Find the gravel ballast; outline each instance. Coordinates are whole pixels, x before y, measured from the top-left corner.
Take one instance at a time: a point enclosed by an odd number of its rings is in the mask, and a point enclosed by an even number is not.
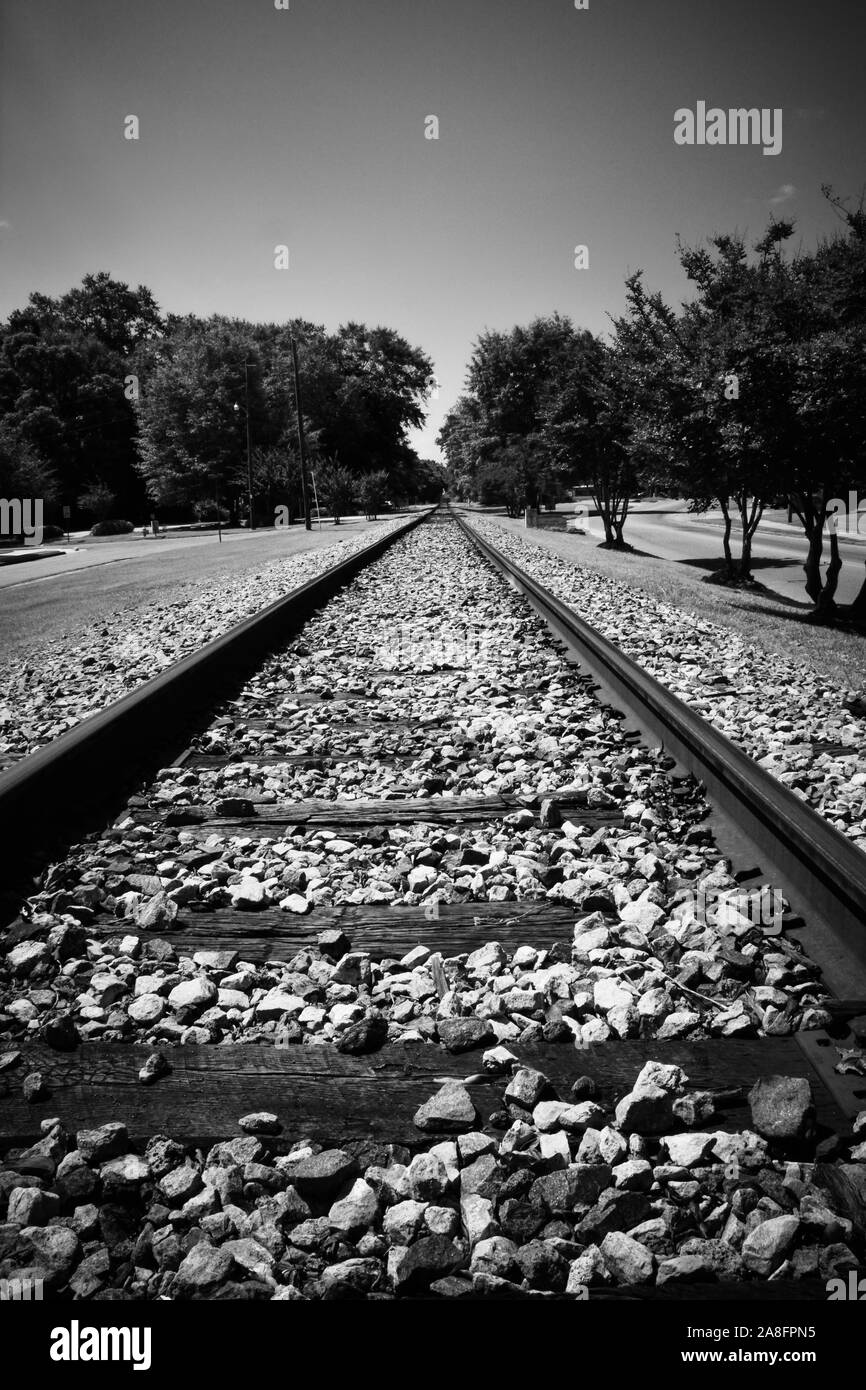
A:
[[[133,629],[126,609],[109,612],[88,632],[75,631],[58,640],[30,644],[23,659],[19,656],[0,665],[0,765],[7,766],[51,741],[252,614],[406,521],[400,516],[367,528],[362,535],[252,568],[240,574],[182,585],[172,603],[152,603],[136,609]]]
[[[865,1233],[862,1218],[866,1171],[856,1140],[838,1141],[835,1162],[816,1162],[761,1131],[759,1116],[737,1133],[716,1129],[707,1093],[693,1093],[681,1068],[648,1060],[612,1116],[592,1101],[557,1099],[548,1078],[514,1060],[502,1079],[501,1109],[479,1116],[470,1089],[451,1083],[432,1095],[416,1115],[420,1147],[370,1143],[356,1154],[299,1139],[284,1152],[242,1117],[239,1136],[199,1150],[159,1134],[135,1146],[123,1121],[72,1134],[53,1118],[42,1122],[43,1137],[27,1150],[8,1150],[0,1176],[0,1278],[42,1280],[45,1296],[80,1300],[312,1300],[421,1298],[592,1298],[606,1290],[635,1286],[746,1284],[769,1280],[821,1282],[829,1291],[863,1263]],[[445,1136],[423,1148],[423,1130],[433,1112],[449,1120]],[[684,1129],[679,1116],[701,1114],[700,1131]],[[278,1116],[267,1116],[266,1130],[280,1129]],[[500,1061],[485,1056],[485,1066],[503,1071]],[[580,1095],[592,1089],[590,1078],[581,1078]],[[866,1128],[866,1111],[854,1125]]]
[[[67,1051],[92,1041],[144,1044],[152,1050],[140,1084],[155,1087],[171,1072],[173,1044],[331,1045],[357,1056],[390,1045],[441,1049],[443,1078],[451,1055],[473,1053],[485,1090],[470,1077],[433,1088],[414,1116],[417,1144],[321,1146],[274,1110],[237,1115],[238,1138],[202,1150],[161,1134],[133,1144],[123,1121],[84,1134],[45,1119],[37,1146],[5,1155],[0,1186],[0,1278],[31,1272],[62,1296],[191,1299],[591,1297],[594,1289],[686,1282],[833,1279],[858,1266],[865,1235],[848,1192],[862,1189],[866,1117],[831,1142],[815,1133],[812,1096],[796,1078],[766,1077],[751,1092],[749,1120],[736,1135],[721,1127],[712,1094],[692,1090],[680,1068],[650,1061],[612,1106],[602,1106],[593,1078],[590,1044],[627,1038],[653,1040],[777,1036],[829,1024],[820,972],[794,941],[766,921],[704,824],[708,808],[694,780],[674,777],[672,759],[640,745],[555,646],[544,624],[452,525],[427,524],[403,539],[336,596],[218,711],[194,751],[229,760],[218,766],[164,768],[111,829],[76,846],[44,875],[0,946],[0,1093],[45,1100],[46,1078],[21,1064],[29,1040]],[[421,944],[394,959],[358,949],[343,929],[324,929],[289,961],[244,959],[244,950],[183,949],[173,934],[212,908],[233,908],[255,936],[260,912],[302,916],[338,905],[418,907],[432,923],[444,904],[484,904],[502,914],[474,950],[450,957]],[[255,815],[277,804],[311,800],[348,811],[360,799],[442,805],[460,797],[509,796],[515,809],[451,826],[428,819],[340,828],[255,825]],[[515,933],[516,905],[536,903],[573,914],[558,943],[542,948]],[[534,1043],[559,1043],[574,1060],[575,1083],[565,1095],[520,1056]],[[490,1077],[502,1091],[491,1109]]]
[[[270,659],[200,741],[202,749],[239,759],[216,769],[166,768],[111,833],[79,846],[48,874],[7,941],[0,981],[0,1028],[12,1040],[61,1024],[86,1040],[211,1043],[243,1040],[349,1041],[363,1050],[385,1041],[428,1040],[465,1048],[479,1022],[498,1042],[541,1037],[584,1045],[614,1037],[778,1036],[828,1023],[819,973],[797,946],[765,928],[759,894],[742,888],[702,823],[707,809],[696,783],[672,780],[664,753],[637,745],[556,651],[543,624],[454,528],[429,526],[403,540],[313,618],[299,637]],[[373,960],[364,952],[306,949],[286,964],[175,949],[170,934],[194,909],[231,907],[250,916],[267,907],[298,915],[332,904],[437,906],[438,903],[500,903],[506,925],[509,902],[548,902],[575,911],[574,937],[549,951],[492,942],[467,957],[435,963],[425,947],[400,960]],[[203,834],[182,824],[193,812],[214,818],[312,797],[349,805],[359,798],[445,798],[498,793],[514,796],[518,810],[454,829],[423,820],[338,834],[324,827],[251,835],[217,828]],[[618,812],[623,824],[595,827],[581,823],[580,809]],[[179,822],[154,828],[135,819],[152,810]],[[311,754],[313,766],[278,761],[296,753]],[[563,821],[556,804],[566,799],[579,808]]]
[[[603,575],[534,545],[487,518],[467,514],[466,523],[582,617],[810,805],[862,849],[866,849],[866,709],[861,692],[840,688],[837,681],[822,678],[805,664],[799,666],[778,656],[769,662],[767,653],[724,628],[652,598],[630,583]],[[830,745],[835,751],[822,751],[822,745]]]

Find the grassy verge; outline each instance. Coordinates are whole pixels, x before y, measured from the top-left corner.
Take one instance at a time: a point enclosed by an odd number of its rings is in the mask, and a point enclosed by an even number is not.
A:
[[[847,687],[866,688],[866,641],[862,636],[830,628],[815,627],[803,620],[810,608],[795,608],[770,593],[734,591],[707,584],[678,562],[629,552],[614,552],[601,549],[596,538],[554,532],[526,531],[522,522],[488,511],[486,517],[521,536],[527,543],[549,549],[570,563],[634,584],[655,598],[712,623],[733,630],[739,637],[766,651],[768,659],[767,675],[772,678],[772,659],[778,656],[806,664],[817,674]]]

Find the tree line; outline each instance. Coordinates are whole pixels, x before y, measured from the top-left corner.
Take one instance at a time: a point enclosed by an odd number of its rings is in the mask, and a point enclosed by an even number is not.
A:
[[[437,499],[442,489],[442,469],[418,456],[407,442],[407,430],[423,423],[425,403],[436,383],[429,358],[392,329],[349,322],[332,333],[307,320],[262,324],[220,316],[162,314],[149,288],[128,286],[99,271],[59,298],[35,293],[0,326],[0,494],[43,498],[47,520],[57,522],[65,505],[77,521],[158,516],[161,520],[212,519],[220,512],[234,522],[247,513],[249,443],[254,513],[272,523],[277,506],[294,518],[301,513],[301,478],[291,347],[294,336],[300,361],[302,414],[309,462],[323,510],[342,511],[357,503],[371,515],[384,505]]]
[[[446,417],[438,441],[446,456],[451,490],[460,498],[505,506],[511,515],[561,496],[566,488],[589,488],[604,525],[607,546],[624,548],[629,502],[643,491],[686,499],[694,512],[718,505],[723,519],[721,583],[752,582],[752,541],[766,507],[787,504],[807,536],[806,589],[819,618],[833,617],[840,564],[835,501],[866,489],[866,215],[825,186],[822,192],[839,216],[839,228],[812,251],[790,248],[794,222],[775,218],[752,247],[738,234],[716,234],[705,247],[690,248],[677,241],[678,258],[691,286],[691,297],[676,308],[646,286],[641,270],[627,278],[625,312],[613,318],[608,340],[575,327],[567,316],[552,314],[506,332],[484,332],[473,345],[464,392]],[[740,536],[739,554],[733,552],[734,519]],[[829,546],[829,562],[822,576],[824,546]]]

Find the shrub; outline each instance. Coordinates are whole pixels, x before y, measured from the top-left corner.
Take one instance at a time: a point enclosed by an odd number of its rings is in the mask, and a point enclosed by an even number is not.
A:
[[[55,525],[44,525],[42,529],[43,533],[43,540],[57,540],[65,537],[67,533],[63,528]]]
[[[229,512],[224,506],[217,507],[215,500],[207,499],[200,499],[193,502],[192,510],[197,522],[215,522],[219,520],[225,523],[229,520]]]
[[[319,499],[333,513],[335,524],[340,524],[340,519],[352,503],[354,494],[355,480],[348,468],[333,461],[329,461],[317,470],[316,478]]]
[[[385,493],[388,486],[388,476],[385,470],[363,474],[357,481],[357,497],[364,510],[367,519],[376,519],[378,511],[383,510]]]
[[[77,498],[79,508],[95,515],[100,523],[106,522],[109,516],[116,499],[115,495],[107,485],[101,482],[95,482]]]
[[[124,520],[104,520],[95,524],[89,533],[93,536],[101,536],[127,534],[133,532],[135,528],[132,522]]]

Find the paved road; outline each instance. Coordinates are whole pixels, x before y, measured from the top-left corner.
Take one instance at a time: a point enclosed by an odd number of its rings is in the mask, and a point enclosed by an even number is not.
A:
[[[722,527],[717,523],[682,513],[652,514],[631,512],[626,522],[625,537],[635,548],[660,557],[685,563],[714,560],[722,555]],[[807,551],[806,536],[794,534],[790,536],[758,527],[753,547],[756,579],[786,598],[809,605],[805,591],[803,566]],[[843,567],[840,573],[837,599],[844,603],[853,601],[866,578],[866,546],[855,542],[839,544]],[[603,539],[603,529],[598,518],[590,518],[590,531]],[[739,548],[739,533],[736,529],[731,536],[735,556]],[[693,566],[698,574],[703,570],[699,562]],[[760,561],[772,562],[761,566]]]
[[[309,534],[299,524],[283,529],[261,527],[253,532],[241,528],[224,532],[221,541],[217,532],[171,533],[158,537],[143,537],[139,534],[78,542],[51,544],[50,551],[60,549],[63,553],[0,566],[0,589],[49,579],[87,569],[123,562],[149,560],[179,551],[201,550],[224,562],[242,546],[265,546],[269,540],[275,544],[274,554],[290,553],[333,542],[346,534],[356,534],[364,523],[361,517],[346,519],[336,528],[331,521],[323,521],[320,531],[315,522]]]
[[[152,602],[170,602],[176,597],[177,585],[255,569],[277,558],[356,537],[372,527],[362,519],[351,519],[336,526],[331,522],[307,532],[300,526],[229,532],[220,544],[216,532],[145,540],[139,536],[108,541],[60,556],[0,568],[0,650],[8,651],[13,644],[67,635],[74,641],[75,634],[113,610],[128,609],[131,614],[139,607]]]
[[[93,568],[131,561],[149,561],[156,557],[183,550],[220,544],[217,534],[198,533],[186,535],[144,539],[139,535],[77,545],[74,540],[70,546],[63,545],[61,554],[31,559],[21,563],[0,566],[0,590],[49,580]],[[235,547],[240,543],[258,540],[259,533],[240,531],[224,535],[223,544]]]

